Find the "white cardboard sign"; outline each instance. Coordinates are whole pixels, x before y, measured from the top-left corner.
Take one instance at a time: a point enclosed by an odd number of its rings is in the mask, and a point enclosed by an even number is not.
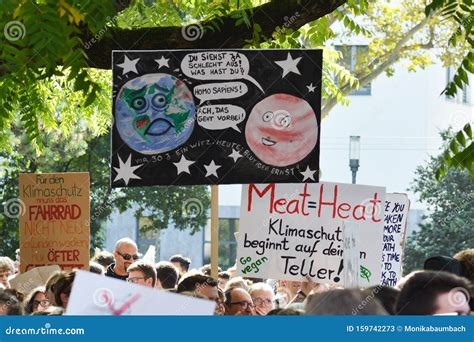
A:
[[[402,262],[408,215],[410,202],[406,194],[398,193],[387,193],[384,210],[384,224],[382,264],[381,285],[395,286],[402,275]]]
[[[213,315],[216,302],[177,294],[151,288],[141,285],[130,283],[120,280],[83,271],[78,271],[75,277],[66,313],[68,315],[113,315],[117,316],[124,315]]]
[[[359,286],[379,285],[381,277],[381,266],[383,231],[383,209],[385,201],[385,188],[381,187],[335,183],[308,183],[306,184],[252,184],[243,186],[237,256],[237,267],[239,275],[246,277],[294,280],[304,280],[308,274],[315,282],[344,285],[344,222],[352,222],[358,224],[359,260]]]

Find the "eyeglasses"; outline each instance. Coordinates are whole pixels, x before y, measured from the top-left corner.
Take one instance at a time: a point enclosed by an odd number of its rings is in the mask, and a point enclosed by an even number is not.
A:
[[[33,307],[37,308],[40,304],[42,307],[46,307],[50,305],[48,304],[50,304],[48,300],[43,300],[39,301],[35,300],[33,302]]]
[[[270,299],[264,299],[260,298],[256,297],[258,298],[252,298],[253,302],[254,302],[255,306],[259,306],[272,307],[273,305],[273,301]]]
[[[239,305],[241,306],[243,310],[247,310],[249,308],[255,308],[255,305],[253,303],[246,301],[241,301],[239,302],[232,302],[229,304],[234,305]]]
[[[141,280],[145,280],[148,278],[144,277],[136,277],[132,278],[127,278],[127,282],[134,283],[138,283],[140,279]]]
[[[138,260],[139,258],[139,256],[137,255],[123,254],[119,252],[117,252],[123,259],[128,261],[129,260],[133,258],[133,260]]]

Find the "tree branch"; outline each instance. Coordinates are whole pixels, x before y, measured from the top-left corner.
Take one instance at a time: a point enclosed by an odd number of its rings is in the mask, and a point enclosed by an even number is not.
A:
[[[161,27],[130,29],[113,29],[109,35],[105,36],[85,51],[88,57],[88,63],[90,67],[105,69],[111,69],[111,50],[156,49],[206,49],[229,48],[241,48],[245,45],[245,41],[253,37],[253,27],[249,28],[245,25],[235,26],[235,20],[231,14],[214,20],[196,23],[196,27],[200,29],[197,39],[185,39],[186,35],[183,33],[186,27]],[[338,7],[347,2],[347,0],[274,0],[262,5],[245,11],[253,24],[258,24],[262,29],[261,35],[268,37],[274,32],[276,26],[286,25],[290,28],[297,29],[306,24],[332,12]],[[82,37],[83,41],[91,41],[92,35],[85,31]],[[214,32],[208,28],[218,25],[219,29]],[[119,3],[128,2],[124,0]]]
[[[382,63],[380,58],[374,59],[368,66],[368,68],[374,68],[366,74],[356,74],[355,76],[359,81],[359,87],[363,87],[374,80],[388,68],[398,61],[402,52],[404,51],[405,45],[414,35],[426,26],[433,17],[434,13],[429,16],[427,16],[420,22],[408,31],[397,43],[393,50],[384,57],[384,61]],[[323,103],[322,112],[322,118],[324,118],[337,103],[336,97],[333,97]],[[350,86],[350,84],[346,84],[340,89],[343,94],[347,95],[358,88],[354,86]],[[432,40],[430,35],[430,40],[426,45],[432,44]]]

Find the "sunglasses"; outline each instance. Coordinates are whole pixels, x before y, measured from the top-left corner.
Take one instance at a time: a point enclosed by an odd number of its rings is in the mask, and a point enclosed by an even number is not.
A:
[[[133,259],[134,260],[138,260],[139,258],[139,256],[137,255],[123,254],[119,252],[117,252],[123,259],[128,261],[129,260]]]

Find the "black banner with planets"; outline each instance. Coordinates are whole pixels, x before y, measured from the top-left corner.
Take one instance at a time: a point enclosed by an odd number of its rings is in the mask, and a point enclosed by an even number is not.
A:
[[[167,185],[278,183],[318,182],[320,145],[322,56],[322,50],[299,49],[255,50],[169,50],[147,51],[113,51],[113,113],[114,121],[112,130],[111,181],[112,187]]]

